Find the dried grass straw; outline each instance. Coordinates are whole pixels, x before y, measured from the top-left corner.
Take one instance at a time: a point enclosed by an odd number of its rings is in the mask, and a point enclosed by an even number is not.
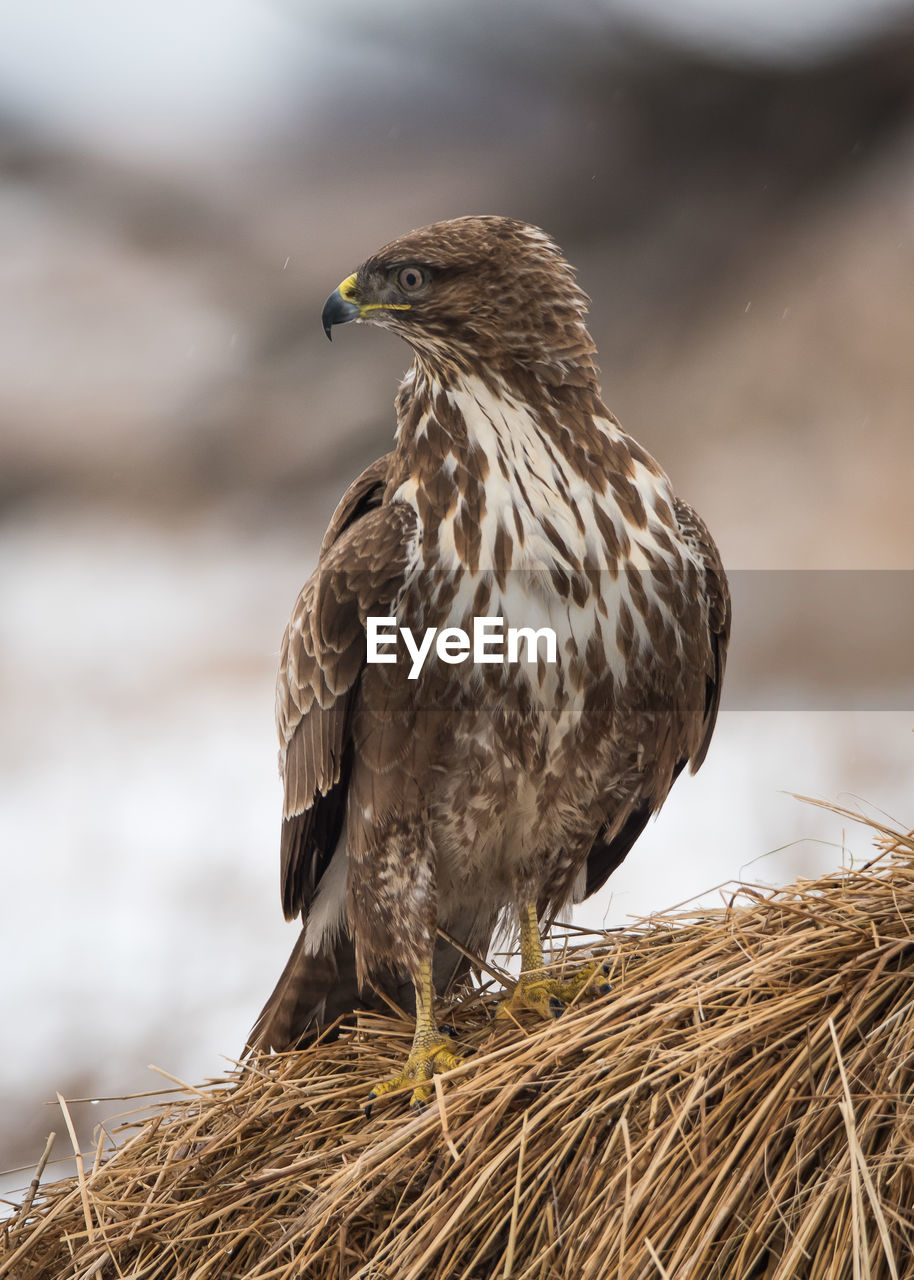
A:
[[[612,967],[610,995],[577,1005],[554,1024],[492,1025],[493,992],[468,995],[448,1013],[466,1057],[422,1115],[412,1116],[395,1096],[365,1121],[360,1108],[373,1081],[400,1063],[409,1041],[409,1025],[392,1017],[368,1016],[334,1042],[270,1060],[171,1102],[138,1128],[120,1130],[119,1147],[87,1173],[41,1188],[0,1236],[0,1276],[26,1280],[134,1278],[376,1280],[654,1280],[661,1277],[740,1280],[900,1280],[914,1271],[914,839],[873,822],[880,852],[868,865],[774,893],[745,889],[729,906],[695,915],[660,916],[588,942]],[[582,944],[564,949],[565,971],[583,962]]]

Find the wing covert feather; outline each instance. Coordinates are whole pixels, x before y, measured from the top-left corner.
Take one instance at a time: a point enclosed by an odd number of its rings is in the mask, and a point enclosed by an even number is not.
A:
[[[684,538],[703,569],[703,586],[710,645],[711,668],[708,674],[697,744],[690,756],[686,755],[676,763],[672,777],[677,777],[688,763],[694,774],[705,760],[717,718],[731,625],[731,607],[728,581],[718,549],[700,515],[678,498],[673,504],[677,522]],[[610,836],[606,827],[598,836],[588,856],[584,897],[588,897],[599,889],[626,857],[659,804],[646,800],[633,809],[619,830]]]
[[[390,454],[369,467],[350,488],[337,509],[323,540],[317,567],[298,597],[283,639],[277,683],[276,710],[284,800],[281,846],[281,893],[286,919],[307,911],[319,881],[330,861],[342,828],[352,756],[350,733],[352,709],[365,659],[365,618],[372,613],[389,612],[404,582],[413,553],[416,515],[406,504],[383,504]]]
[[[704,585],[714,668],[708,679],[700,743],[689,761],[691,774],[697,772],[706,757],[718,714],[731,626],[731,602],[728,582],[719,550],[703,520],[689,505],[677,498],[674,507],[677,522],[687,543],[699,558],[704,570]]]

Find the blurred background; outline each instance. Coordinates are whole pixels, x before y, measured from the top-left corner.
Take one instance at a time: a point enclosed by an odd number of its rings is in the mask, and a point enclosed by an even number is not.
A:
[[[148,1062],[194,1082],[226,1069],[278,975],[296,933],[280,916],[273,685],[282,630],[336,501],[355,472],[387,448],[406,349],[387,333],[347,328],[330,348],[318,324],[325,295],[373,249],[415,225],[470,212],[500,212],[545,226],[564,247],[590,296],[607,402],[709,522],[733,577],[736,607],[729,680],[716,738],[700,776],[684,780],[602,897],[579,910],[580,923],[616,925],[739,878],[774,885],[867,858],[868,833],[791,798],[792,791],[885,813],[911,827],[914,572],[914,18],[911,4],[884,0],[529,0],[525,3],[311,0],[85,1],[79,7],[34,0],[0,17],[0,936],[3,960],[0,1168],[34,1165],[50,1128],[65,1133],[53,1092],[90,1099],[159,1087]],[[73,1107],[82,1142],[113,1103]],[[5,1179],[6,1190],[27,1184],[32,1170]]]

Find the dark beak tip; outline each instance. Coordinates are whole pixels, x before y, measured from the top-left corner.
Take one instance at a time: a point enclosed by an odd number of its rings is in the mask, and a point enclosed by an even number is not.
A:
[[[347,323],[359,318],[359,308],[355,303],[343,298],[337,289],[327,300],[322,310],[321,319],[322,326],[328,339],[332,340],[331,331],[334,325]]]

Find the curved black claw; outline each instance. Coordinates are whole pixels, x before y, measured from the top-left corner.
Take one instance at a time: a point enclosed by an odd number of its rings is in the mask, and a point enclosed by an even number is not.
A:
[[[549,1008],[550,1012],[554,1018],[559,1018],[564,1012],[566,1007],[564,1002],[556,996],[553,995],[549,997]]]

